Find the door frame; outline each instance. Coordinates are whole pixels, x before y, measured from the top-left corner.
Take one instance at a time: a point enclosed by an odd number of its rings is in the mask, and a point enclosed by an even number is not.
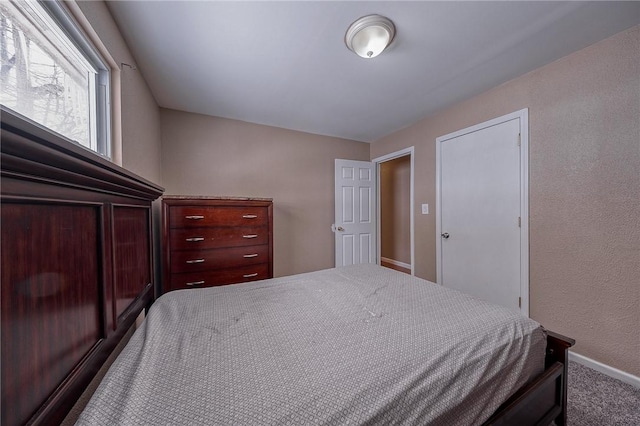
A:
[[[410,245],[411,269],[411,275],[415,275],[415,264],[414,223],[414,163],[415,159],[414,150],[414,145],[373,159],[371,160],[375,167],[377,185],[376,194],[377,216],[377,264],[381,265],[381,229],[380,178],[380,165],[385,162],[409,155],[410,157]]]
[[[516,119],[520,119],[520,210],[521,214],[520,241],[520,289],[521,305],[520,310],[523,315],[529,317],[529,207],[528,203],[529,195],[529,163],[528,154],[529,138],[528,107],[518,111],[478,124],[440,137],[436,138],[436,263],[437,283],[442,284],[442,249],[441,198],[441,144],[448,140]]]

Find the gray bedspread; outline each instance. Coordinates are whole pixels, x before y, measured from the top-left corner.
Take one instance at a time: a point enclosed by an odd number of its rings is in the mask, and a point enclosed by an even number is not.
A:
[[[380,425],[397,424],[470,425],[481,424],[517,389],[543,370],[546,333],[539,324],[507,309],[495,306],[414,277],[374,265],[358,265],[245,284],[171,292],[158,299],[141,326],[108,372],[78,421],[78,425]]]

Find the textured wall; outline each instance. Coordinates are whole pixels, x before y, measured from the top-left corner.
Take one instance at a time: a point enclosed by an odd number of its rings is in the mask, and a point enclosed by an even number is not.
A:
[[[374,143],[371,148],[371,159],[410,146],[415,146],[415,206],[427,202],[435,206],[435,141],[438,137],[523,108],[529,108],[530,136],[530,315],[548,328],[577,339],[576,352],[640,377],[640,235],[640,27],[636,26],[448,109]],[[422,216],[416,210],[416,271],[419,276],[435,281],[435,215]]]
[[[257,196],[274,198],[274,275],[280,276],[334,267],[334,237],[330,227],[334,220],[334,159],[369,160],[369,144],[214,117],[165,109],[161,109],[163,175],[168,194],[181,195]]]
[[[141,73],[128,67],[121,67],[122,148],[122,166],[157,184],[162,184],[160,145],[160,121],[159,108]],[[119,31],[104,1],[78,1],[81,10],[111,55],[119,66],[123,63],[135,65],[135,61]]]
[[[381,215],[380,219],[381,235],[381,256],[390,259],[402,262],[411,265],[410,238],[410,191],[411,159],[410,155],[380,163],[380,209]]]

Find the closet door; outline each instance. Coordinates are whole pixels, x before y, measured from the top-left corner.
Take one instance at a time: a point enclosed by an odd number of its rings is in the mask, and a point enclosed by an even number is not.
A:
[[[461,131],[448,137],[437,138],[438,210],[438,282],[443,285],[510,308],[528,315],[528,260],[526,142],[525,111],[521,111]]]

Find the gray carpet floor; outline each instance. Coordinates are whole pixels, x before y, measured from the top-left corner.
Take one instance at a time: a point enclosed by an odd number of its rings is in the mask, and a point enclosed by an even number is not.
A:
[[[570,362],[568,378],[568,426],[640,426],[640,389],[605,375],[575,362]]]

